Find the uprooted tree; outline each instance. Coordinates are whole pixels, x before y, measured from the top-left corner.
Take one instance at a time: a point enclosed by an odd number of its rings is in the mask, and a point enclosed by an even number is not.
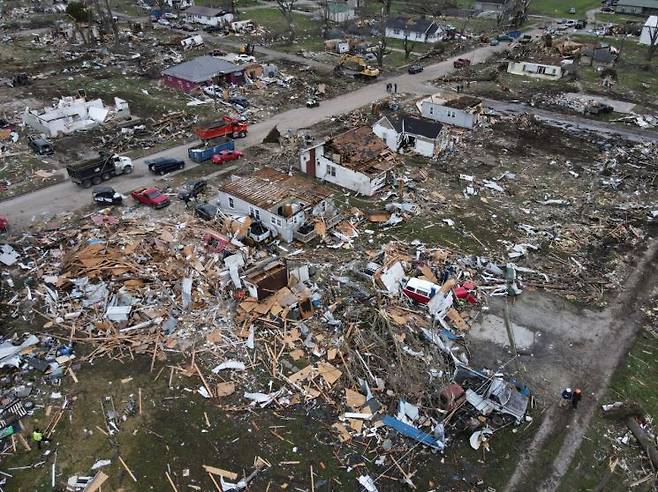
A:
[[[296,27],[294,22],[294,18],[293,11],[297,0],[276,0],[277,7],[286,21],[289,30],[288,37],[288,41],[291,45],[296,38]]]

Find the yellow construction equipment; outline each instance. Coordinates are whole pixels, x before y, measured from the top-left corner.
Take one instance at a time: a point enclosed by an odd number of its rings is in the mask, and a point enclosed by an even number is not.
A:
[[[340,59],[339,63],[335,66],[335,71],[341,75],[350,76],[357,78],[362,78],[372,80],[376,78],[380,75],[379,69],[375,67],[369,66],[361,56],[349,54],[344,54]]]

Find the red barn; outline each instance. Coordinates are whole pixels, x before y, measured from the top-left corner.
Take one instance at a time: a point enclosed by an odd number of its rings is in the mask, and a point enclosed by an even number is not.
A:
[[[162,72],[163,82],[169,87],[181,90],[185,92],[189,92],[199,87],[219,83],[227,83],[242,84],[244,81],[244,69],[239,66],[222,59],[211,56],[201,56],[175,66],[169,68]]]

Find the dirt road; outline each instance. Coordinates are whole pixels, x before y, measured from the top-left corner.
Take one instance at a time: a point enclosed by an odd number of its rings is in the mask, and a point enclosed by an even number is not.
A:
[[[581,329],[589,339],[578,351],[580,355],[572,373],[568,375],[569,380],[559,382],[566,386],[583,386],[585,396],[576,412],[558,407],[559,389],[555,388],[555,397],[530,445],[525,451],[506,487],[506,491],[528,490],[528,483],[533,483],[532,489],[544,492],[552,492],[558,489],[561,477],[565,474],[584,437],[615,370],[624,359],[634,340],[641,325],[638,312],[639,307],[652,296],[658,282],[658,270],[656,266],[658,255],[658,239],[647,248],[633,273],[626,282],[620,296],[603,312],[589,318],[587,323],[569,327],[570,332],[564,334],[566,338]],[[549,442],[556,439],[564,439],[550,469],[532,467],[543,450],[550,447]]]

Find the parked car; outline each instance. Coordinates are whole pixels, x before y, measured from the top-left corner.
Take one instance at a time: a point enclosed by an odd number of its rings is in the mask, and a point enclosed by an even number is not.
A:
[[[182,200],[187,200],[195,198],[199,195],[203,193],[207,190],[207,181],[203,179],[194,179],[186,182],[179,190],[178,194],[178,198]]]
[[[9,222],[6,216],[2,215],[0,215],[0,232],[7,232],[9,224]]]
[[[489,42],[490,46],[496,46],[500,44],[500,41],[498,39],[494,38]]]
[[[508,34],[501,34],[497,36],[497,39],[502,42],[505,41],[505,42],[509,42],[513,41],[513,37]]]
[[[163,26],[171,26],[171,23],[167,20],[163,18],[161,18],[157,20],[157,23]]]
[[[50,155],[54,154],[54,148],[52,144],[48,139],[41,137],[34,137],[30,136],[28,139],[28,145],[33,151],[39,155]]]
[[[532,40],[532,36],[527,34],[525,35],[523,35],[521,39],[520,38],[519,43],[523,44],[527,44],[531,42]]]
[[[202,88],[203,93],[211,97],[221,97],[223,93],[224,89],[220,86],[216,85],[210,85]]]
[[[315,98],[308,98],[306,102],[306,107],[308,108],[312,108],[319,107],[319,101]]]
[[[470,66],[471,62],[469,59],[461,58],[458,59],[453,62],[453,65],[455,69],[459,69],[464,68]]]
[[[239,151],[235,150],[224,150],[212,156],[211,160],[215,164],[221,164],[228,161],[236,160],[242,157],[243,153]]]
[[[123,199],[123,195],[115,191],[112,187],[106,186],[101,186],[99,187],[95,187],[92,191],[92,195],[94,202],[100,205],[117,205],[122,204]]]
[[[576,28],[574,29],[583,29],[586,27],[587,23],[587,21],[582,19],[577,21],[574,27]]]
[[[233,97],[229,97],[228,102],[231,104],[238,105],[244,108],[250,107],[249,106],[249,101],[243,96],[237,96]]]
[[[466,400],[477,410],[484,415],[490,415],[493,411],[512,416],[518,423],[523,417],[527,409],[529,398],[517,390],[515,386],[499,377],[496,377],[491,380],[491,384],[480,394],[470,388],[465,391]]]
[[[167,12],[163,14],[163,17],[166,19],[178,19],[178,15],[175,14],[170,12]]]
[[[369,52],[365,54],[363,58],[366,62],[372,63],[377,62],[377,56],[375,53]]]
[[[569,14],[574,14],[576,13],[576,9],[575,7],[571,7],[569,10]]]
[[[411,74],[416,74],[421,72],[425,69],[424,68],[422,65],[418,64],[413,64],[408,66],[408,73]]]
[[[188,32],[193,32],[197,30],[194,26],[191,25],[186,23],[183,23],[180,28],[182,30]]]
[[[207,54],[210,56],[219,57],[227,55],[227,52],[224,51],[220,49],[216,48],[217,49],[214,49]]]
[[[214,220],[218,212],[218,207],[209,203],[201,203],[195,207],[194,212],[196,216],[202,219],[207,221]]]
[[[151,159],[145,161],[149,169],[152,173],[157,174],[163,175],[170,172],[183,169],[185,166],[185,162],[180,159],[161,157],[162,158]]]
[[[167,196],[162,194],[160,190],[154,187],[145,187],[143,188],[139,188],[131,192],[131,196],[136,202],[158,209],[166,207],[171,203]]]
[[[255,57],[251,55],[243,54],[238,54],[233,58],[233,62],[238,64],[245,63],[252,63],[256,61]]]

